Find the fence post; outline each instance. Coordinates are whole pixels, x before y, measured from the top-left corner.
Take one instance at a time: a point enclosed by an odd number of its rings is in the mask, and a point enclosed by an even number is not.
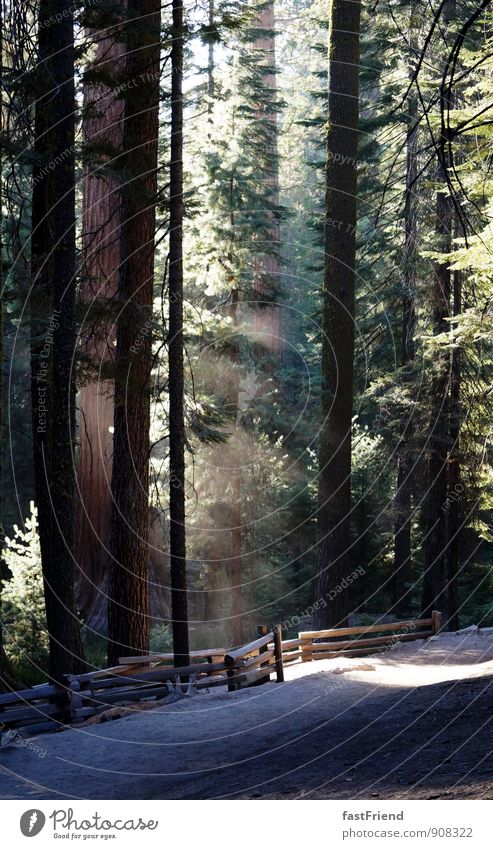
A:
[[[273,628],[274,642],[274,652],[276,664],[276,678],[278,684],[284,682],[283,658],[282,653],[282,630],[281,625],[278,625]]]
[[[230,668],[227,670],[228,688],[228,692],[233,692],[239,689],[239,684],[231,680],[237,675],[239,670],[236,668]]]
[[[432,628],[434,635],[438,634],[441,630],[443,626],[443,617],[441,612],[437,611],[432,611]]]
[[[313,659],[313,638],[302,640],[302,633],[299,632],[298,636],[300,641],[301,659],[302,662],[311,662]]]
[[[64,690],[61,701],[63,713],[61,720],[64,724],[70,724],[74,721],[76,714],[76,710],[82,707],[82,699],[80,695],[80,684],[76,676],[68,674],[63,676],[63,684]]]
[[[260,637],[264,636],[268,633],[268,629],[266,625],[257,625],[257,635]],[[270,672],[267,675],[259,679],[255,684],[262,685],[270,682]],[[268,645],[259,648],[259,655],[268,651]],[[261,668],[264,664],[261,664]],[[268,666],[268,660],[267,662]]]

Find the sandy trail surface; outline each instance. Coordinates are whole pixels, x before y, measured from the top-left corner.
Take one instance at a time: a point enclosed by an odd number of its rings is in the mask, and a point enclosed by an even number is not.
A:
[[[319,661],[287,668],[285,684],[271,684],[234,693],[211,691],[109,722],[85,726],[35,738],[0,749],[0,799],[77,799],[355,798],[491,798],[493,793],[493,634],[489,632],[443,634],[427,641],[402,644],[370,657]]]

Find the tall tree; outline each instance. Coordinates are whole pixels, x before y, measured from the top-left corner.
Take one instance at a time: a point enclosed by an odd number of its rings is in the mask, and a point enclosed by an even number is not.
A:
[[[169,501],[171,590],[173,641],[175,666],[186,665],[189,659],[188,611],[187,584],[185,490],[186,481],[185,472],[184,349],[183,300],[183,221],[184,217],[183,180],[183,111],[184,27],[183,0],[173,0],[172,12],[171,89],[170,233],[169,242],[169,452],[170,497]]]
[[[75,306],[76,280],[75,185],[75,133],[74,34],[73,7],[68,0],[41,0],[38,11],[38,38],[39,60],[36,80],[35,135],[34,148],[36,156],[33,172],[32,223],[31,253],[32,257],[32,341],[31,358],[34,467],[39,518],[39,531],[50,647],[50,675],[56,679],[64,673],[77,673],[84,669],[82,642],[74,598],[75,458],[75,399],[74,362],[76,342]]]
[[[402,290],[401,365],[404,371],[408,370],[415,358],[416,306],[417,224],[418,132],[418,106],[417,95],[412,87],[408,100],[407,113],[408,125],[406,151],[406,180],[404,214],[404,248],[402,262]],[[406,420],[399,444],[397,467],[397,483],[395,501],[395,515],[393,589],[393,603],[396,613],[404,615],[409,612],[412,563],[411,555],[412,537],[412,511],[411,507],[413,467],[411,441],[411,423]],[[412,2],[409,29],[409,51],[411,63],[409,73],[411,81],[414,73],[414,59],[418,51],[417,26],[417,2]],[[404,373],[404,379],[409,383],[409,374]]]
[[[113,454],[109,597],[108,622],[108,663],[115,663],[121,654],[139,654],[148,650],[149,634],[149,596],[148,585],[149,563],[149,457],[150,403],[152,356],[152,318],[156,206],[160,53],[160,3],[156,0],[128,0],[125,31],[126,79],[129,84],[126,94],[123,127],[122,184],[122,234],[119,282],[115,382],[114,450]]]
[[[278,151],[277,141],[278,127],[277,117],[275,9],[274,0],[260,3],[252,23],[252,44],[245,45],[245,54],[249,53],[250,68],[255,80],[251,94],[254,127],[248,126],[249,138],[244,150],[252,156],[255,142],[263,147],[263,153],[258,153],[257,168],[262,174],[262,183],[249,213],[257,217],[258,222],[251,236],[252,242],[248,247],[253,257],[253,290],[245,296],[254,300],[253,321],[253,338],[257,357],[265,362],[272,356],[280,357],[282,352],[282,333],[281,308],[276,297],[279,285],[279,247],[280,241]],[[231,402],[237,421],[231,440],[231,505],[230,516],[231,538],[231,577],[233,640],[237,646],[243,641],[242,616],[242,584],[244,579],[242,564],[242,538],[244,531],[242,516],[242,481],[241,460],[245,451],[240,429],[239,404],[241,353],[239,344],[233,344],[233,381]],[[235,181],[249,181],[241,173],[230,177],[230,223],[232,238],[230,257],[231,267],[235,262],[235,237],[241,239],[241,210],[236,209],[237,203]],[[239,289],[242,285],[241,278],[233,281],[231,293],[231,317],[237,333],[239,326]],[[271,371],[272,362],[266,367]]]
[[[230,520],[231,536],[231,567],[232,625],[233,641],[235,645],[241,645],[243,638],[242,615],[242,510],[241,499],[242,484],[241,465],[241,444],[237,441],[238,428],[237,424],[229,445],[231,470],[230,476],[231,500]],[[239,375],[240,352],[238,344],[233,344],[232,356],[233,362],[231,403],[238,419],[240,382]],[[239,292],[235,287],[231,292],[231,307],[230,312],[235,332],[238,328],[238,314]],[[232,218],[234,214],[232,209]]]
[[[4,649],[3,632],[1,614],[1,595],[3,582],[9,579],[10,573],[4,561],[3,555],[4,539],[3,510],[3,477],[4,455],[3,422],[4,399],[3,358],[3,344],[4,322],[3,306],[4,296],[3,261],[3,151],[2,147],[4,128],[4,122],[3,85],[0,89],[0,690],[5,688],[9,689],[17,684],[11,666]],[[4,56],[3,43],[4,21],[4,1],[0,0],[0,74],[4,75]]]
[[[276,32],[275,0],[261,3],[255,26],[259,30],[254,46],[260,55],[259,69],[261,74],[262,87],[258,89],[258,98],[256,118],[264,144],[267,149],[265,182],[266,206],[271,209],[268,222],[270,232],[259,233],[261,239],[267,236],[269,245],[260,245],[259,255],[255,263],[257,275],[255,286],[260,308],[255,310],[255,331],[259,337],[259,344],[267,350],[278,357],[282,356],[282,312],[276,297],[279,286],[280,263],[279,259],[280,225],[278,214],[279,200],[278,124],[277,101]]]
[[[321,402],[322,422],[320,431],[318,505],[319,548],[316,587],[316,599],[323,599],[350,572],[351,454],[351,435],[353,408],[356,231],[357,217],[357,174],[355,166],[358,150],[360,35],[361,3],[342,0],[331,0],[329,11],[328,121],[326,173],[325,240],[325,255],[322,318],[322,395]],[[346,590],[338,593],[334,601],[317,609],[315,622],[318,628],[328,627],[344,622],[350,609]]]
[[[446,623],[448,618],[447,560],[448,533],[446,504],[448,492],[448,458],[450,446],[450,406],[451,360],[449,349],[441,347],[436,354],[432,368],[430,391],[431,397],[431,416],[428,447],[428,472],[426,497],[424,503],[424,514],[425,535],[424,543],[425,569],[423,582],[422,613],[424,617],[430,616],[433,609],[441,610]],[[435,212],[435,228],[438,249],[442,255],[435,263],[432,287],[432,324],[434,337],[449,332],[451,288],[452,283],[449,256],[452,246],[452,234],[454,223],[454,206],[449,186],[450,151],[446,135],[447,131],[442,119],[440,138],[437,147],[437,188]],[[442,86],[440,92],[440,111],[442,116],[448,115],[452,105],[449,90]],[[443,24],[446,29],[455,14],[455,0],[448,0],[443,9]]]
[[[0,689],[6,676],[6,658],[4,650],[1,614],[1,594],[3,582],[9,578],[9,572],[3,560],[4,533],[3,520],[3,493],[2,489],[3,477],[3,413],[4,405],[3,400],[4,396],[3,375],[3,301],[4,297],[3,284],[3,156],[2,139],[4,131],[3,110],[3,84],[0,88]],[[0,0],[0,72],[3,78],[4,71],[3,56],[4,6],[3,0]]]
[[[448,467],[448,490],[447,535],[448,545],[447,560],[448,604],[449,626],[451,630],[458,630],[460,626],[459,614],[460,610],[459,580],[464,520],[460,494],[464,490],[461,480],[461,435],[462,409],[461,398],[462,354],[460,346],[456,345],[451,352],[450,418],[450,453]],[[462,313],[462,275],[460,271],[453,270],[452,307],[453,316],[457,318]]]
[[[114,381],[113,368],[115,335],[113,306],[118,290],[118,276],[120,263],[121,211],[120,184],[118,173],[122,142],[124,99],[118,95],[118,77],[125,70],[124,47],[119,22],[121,13],[111,19],[110,29],[101,29],[101,16],[93,9],[95,37],[97,41],[95,57],[86,71],[83,124],[87,164],[83,185],[83,273],[81,291],[84,308],[82,335],[82,351],[87,364],[87,376],[80,390],[80,456],[78,480],[80,499],[77,527],[76,552],[80,573],[78,597],[82,615],[89,626],[106,631],[107,605],[105,599],[108,574],[108,551],[110,534],[114,404]]]

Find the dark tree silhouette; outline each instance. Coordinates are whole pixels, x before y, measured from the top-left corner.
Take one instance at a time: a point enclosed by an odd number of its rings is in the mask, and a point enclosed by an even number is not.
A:
[[[50,673],[53,678],[82,671],[84,667],[79,621],[76,615],[74,596],[75,461],[75,399],[74,362],[76,342],[75,306],[76,274],[74,145],[76,108],[74,78],[74,42],[73,5],[67,0],[55,3],[50,0],[40,0],[38,38],[39,60],[36,81],[35,132],[34,150],[37,155],[33,172],[32,224],[31,252],[32,256],[32,344],[31,355],[34,470],[39,518],[39,531],[50,647]],[[48,27],[43,22],[52,18]]]
[[[172,606],[174,658],[176,666],[187,665],[189,658],[188,613],[186,560],[185,495],[185,429],[184,406],[184,340],[183,317],[183,219],[184,215],[183,192],[183,73],[184,51],[184,21],[182,0],[173,0],[173,16],[171,62],[172,79],[171,94],[170,230],[169,249],[169,413],[170,535],[171,598]]]
[[[350,572],[351,452],[351,433],[353,408],[355,269],[357,207],[357,177],[355,165],[358,148],[360,29],[361,3],[333,0],[329,22],[329,78],[325,229],[325,265],[322,312],[322,423],[320,432],[318,513],[319,547],[316,599],[323,599]],[[344,622],[348,612],[347,591],[343,591],[328,605],[319,607],[316,613],[316,627],[325,628]]]

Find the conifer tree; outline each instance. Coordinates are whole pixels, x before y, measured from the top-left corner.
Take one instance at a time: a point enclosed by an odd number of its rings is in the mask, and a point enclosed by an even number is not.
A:
[[[126,78],[133,83],[126,94],[123,125],[122,186],[122,233],[116,345],[114,443],[112,481],[111,553],[108,620],[108,661],[113,665],[122,654],[138,655],[147,651],[149,646],[149,497],[150,405],[152,354],[152,315],[154,268],[160,54],[160,4],[155,0],[128,0],[125,33]]]
[[[407,103],[406,178],[404,216],[404,247],[402,261],[402,320],[401,343],[401,366],[405,370],[412,366],[415,356],[416,310],[417,286],[417,244],[418,106],[417,95],[412,88]],[[405,615],[409,612],[412,563],[412,511],[411,507],[413,464],[410,431],[412,426],[409,420],[405,424],[398,451],[395,505],[396,509],[394,545],[393,601],[396,613]],[[417,3],[412,3],[409,24],[409,76],[411,80],[414,72],[414,59],[418,50],[417,27]],[[404,375],[408,382],[411,375]]]
[[[446,512],[445,508],[448,492],[448,457],[450,446],[450,399],[451,363],[449,350],[443,349],[439,352],[433,367],[430,390],[431,394],[431,412],[427,490],[425,503],[425,529],[424,550],[425,554],[422,607],[423,617],[430,616],[433,609],[440,610],[446,622],[448,617],[447,566],[447,552],[448,542]],[[432,297],[432,317],[433,331],[436,336],[447,332],[449,327],[451,288],[451,274],[448,256],[451,250],[454,216],[454,207],[449,188],[449,155],[446,139],[441,138],[438,144],[437,152],[436,235],[439,249],[444,256],[435,263]],[[443,21],[445,28],[452,21],[455,8],[455,0],[448,0],[444,7]],[[451,105],[443,102],[447,94],[442,90],[440,96],[440,106],[443,115]]]
[[[83,129],[87,164],[83,184],[83,259],[81,295],[83,309],[82,354],[87,376],[80,390],[80,456],[78,478],[80,497],[77,526],[76,555],[80,570],[78,594],[82,614],[87,624],[104,633],[107,627],[107,609],[108,553],[110,532],[114,407],[114,303],[118,290],[118,277],[120,264],[121,212],[120,182],[122,133],[124,96],[117,93],[125,66],[120,13],[116,15],[93,9],[88,36],[96,41],[94,59],[85,70]]]
[[[325,232],[325,260],[322,317],[322,421],[320,433],[318,498],[319,557],[316,585],[316,599],[326,599],[331,589],[338,587],[350,570],[351,459],[351,435],[353,411],[356,231],[357,217],[357,177],[354,165],[357,159],[358,146],[360,26],[361,4],[332,0],[329,21],[328,127],[327,140]],[[344,623],[349,611],[347,592],[338,592],[335,601],[316,610],[316,627],[325,628]]]
[[[9,579],[11,575],[3,557],[4,538],[5,534],[3,512],[3,477],[4,455],[3,421],[4,401],[4,385],[3,372],[4,350],[3,346],[4,320],[3,305],[5,296],[3,266],[3,150],[0,144],[0,363],[1,367],[0,376],[0,514],[0,691],[4,689],[14,689],[17,684],[10,662],[5,652],[3,637],[3,628],[1,616],[1,599],[3,583]],[[4,72],[4,51],[3,47],[4,15],[3,2],[0,2],[0,66],[2,77]],[[3,87],[0,92],[0,138],[3,138],[4,130],[4,120]]]
[[[32,318],[31,388],[34,465],[39,521],[39,531],[46,605],[46,615],[50,641],[50,675],[57,680],[64,674],[83,671],[84,665],[79,621],[76,614],[74,596],[75,462],[75,403],[74,362],[76,339],[75,310],[76,276],[74,142],[75,138],[74,26],[73,8],[68,1],[55,4],[50,0],[41,0],[38,13],[39,74],[37,78],[34,149],[37,155],[33,175],[31,254],[32,258],[32,296],[30,305]],[[44,24],[50,18],[50,27]]]
[[[183,299],[183,229],[184,209],[183,186],[183,80],[184,58],[184,17],[182,0],[173,0],[172,13],[171,90],[170,219],[169,256],[169,354],[169,440],[170,450],[169,465],[170,487],[169,507],[170,529],[170,560],[174,658],[176,666],[187,665],[189,657],[186,539],[185,487],[186,483],[185,474],[184,353]]]

